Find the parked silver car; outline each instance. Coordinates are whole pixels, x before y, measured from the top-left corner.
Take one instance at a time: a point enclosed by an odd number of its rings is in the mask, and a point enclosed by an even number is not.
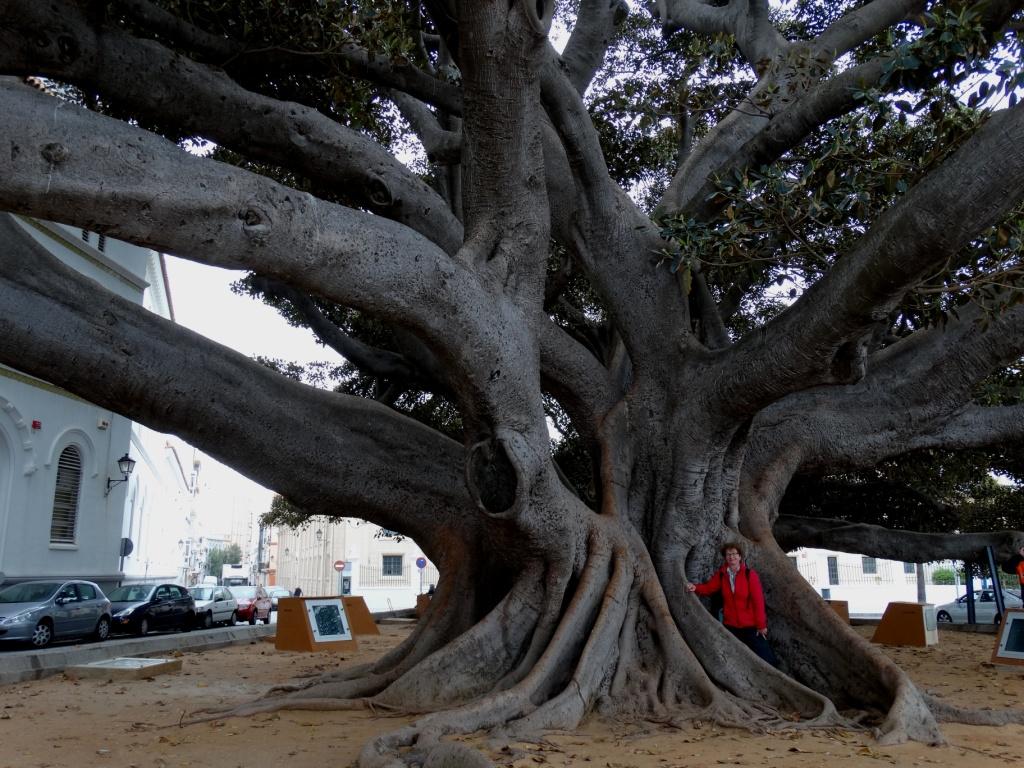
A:
[[[992,589],[975,590],[975,618],[977,624],[1000,623],[1002,617],[997,613],[994,593]],[[936,606],[936,618],[938,622],[967,623],[967,595],[963,595],[958,600]],[[1019,591],[1002,589],[1006,609],[1024,607]]]
[[[77,580],[61,581],[24,581],[0,590],[0,641],[16,641],[27,642],[38,648],[46,647],[56,638],[91,636],[98,640],[105,640],[109,635],[111,624],[111,603],[95,583]]]
[[[197,585],[189,589],[195,601],[195,608],[198,625],[204,628],[208,628],[216,624],[223,623],[234,625],[237,619],[237,602],[229,588],[220,586],[202,585]]]
[[[272,601],[272,610],[278,610],[278,599],[281,597],[288,597],[292,596],[292,591],[286,588],[279,586],[269,586],[266,590]]]

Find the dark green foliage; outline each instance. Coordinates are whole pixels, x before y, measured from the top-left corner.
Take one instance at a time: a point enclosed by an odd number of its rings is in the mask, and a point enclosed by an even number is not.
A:
[[[234,564],[241,563],[243,558],[241,549],[238,544],[232,543],[222,548],[216,548],[209,550],[204,568],[207,575],[215,576],[218,580],[221,578],[222,568],[223,564]]]
[[[998,481],[988,473],[997,462],[992,453],[973,451],[960,453],[924,451],[889,461],[867,471],[824,477],[798,476],[790,485],[780,506],[780,514],[827,517],[883,526],[888,528],[934,532],[971,532],[1024,529],[1024,490]]]

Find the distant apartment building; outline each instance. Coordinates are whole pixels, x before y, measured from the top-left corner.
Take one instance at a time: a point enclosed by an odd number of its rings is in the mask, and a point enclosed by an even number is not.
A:
[[[346,518],[338,521],[316,520],[303,529],[277,528],[270,549],[274,583],[291,589],[300,588],[305,596],[348,594],[362,596],[373,613],[414,607],[418,596],[437,584],[438,570],[428,560],[415,541],[361,520]]]

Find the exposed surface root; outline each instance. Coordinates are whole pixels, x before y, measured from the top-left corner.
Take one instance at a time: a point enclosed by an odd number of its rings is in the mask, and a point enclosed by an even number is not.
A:
[[[492,768],[492,763],[481,752],[460,743],[448,741],[443,743],[440,738],[441,734],[432,730],[422,730],[413,725],[375,739],[366,745],[361,752],[358,761],[359,768],[405,768],[409,766],[421,766],[425,768]]]
[[[900,677],[896,687],[897,695],[884,721],[875,732],[876,737],[881,745],[890,745],[904,743],[908,741],[917,741],[933,745],[941,745],[946,743],[937,723],[921,692],[913,684],[903,671],[894,666],[886,672]]]
[[[553,565],[546,574],[543,605],[527,651],[516,667],[498,684],[498,689],[506,689],[521,681],[530,671],[545,650],[559,624],[566,590],[573,575],[571,562],[565,560]]]
[[[970,725],[997,726],[1012,724],[1024,724],[1024,709],[1006,708],[1008,709],[966,708],[954,706],[926,694],[922,694],[923,699],[937,721]]]
[[[299,699],[288,697],[281,697],[276,699],[263,699],[239,705],[235,707],[222,710],[202,709],[194,711],[190,717],[182,719],[177,725],[184,726],[237,717],[247,717],[255,714],[268,713],[287,710],[322,711],[338,711],[365,710],[395,713],[392,708],[376,704],[368,699],[359,699],[311,698]]]

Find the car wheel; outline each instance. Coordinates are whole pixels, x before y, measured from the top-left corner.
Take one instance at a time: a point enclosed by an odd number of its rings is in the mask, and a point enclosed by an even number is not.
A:
[[[53,641],[53,631],[52,626],[49,621],[44,619],[37,623],[30,640],[32,646],[36,648],[45,648]]]
[[[993,623],[998,627],[1001,623],[1001,615],[997,613],[994,617],[994,621]]]
[[[233,611],[228,622],[228,626],[235,626],[238,620],[237,611]]]
[[[104,616],[99,619],[93,634],[94,640],[102,642],[109,638],[110,630],[110,621],[108,617]]]
[[[264,624],[266,625],[270,625],[271,623],[271,611],[268,611],[268,612],[264,620]]]
[[[214,622],[213,623],[212,612],[206,612],[202,618],[202,626],[204,629],[208,629],[212,627]]]
[[[949,613],[944,610],[940,610],[937,614],[936,618],[938,622],[942,622],[951,623],[952,619]]]
[[[256,613],[255,609],[254,609],[250,616],[248,623],[251,625],[255,625],[256,623]]]
[[[150,627],[148,617],[143,616],[138,625],[137,632],[138,636],[142,637],[148,635]]]
[[[181,626],[181,632],[189,632],[195,627],[196,621],[196,616],[193,611],[186,614],[184,623]]]

